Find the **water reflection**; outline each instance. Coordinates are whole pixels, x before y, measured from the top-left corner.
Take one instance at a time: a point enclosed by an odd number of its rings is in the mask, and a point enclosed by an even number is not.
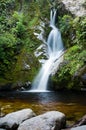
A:
[[[40,92],[42,93],[38,92],[39,93],[31,92],[32,93],[28,92],[4,92],[0,94],[0,98],[13,99],[22,99],[27,101],[28,102],[36,102],[36,103],[38,102],[44,104],[42,103],[46,104],[45,103],[55,102],[70,103],[76,103],[84,105],[86,105],[86,92],[76,92],[72,91],[74,92],[68,91],[60,91],[56,92]]]
[[[57,92],[45,92],[39,93],[41,92],[36,93],[32,92],[34,93],[23,93],[23,97],[21,98],[27,98],[28,96],[28,101],[31,102],[29,101],[34,102],[44,103],[45,104],[46,103],[55,102],[70,103],[77,103],[81,104],[86,105],[86,99],[85,101],[86,95],[86,93],[84,92],[76,92],[64,91],[61,91]]]

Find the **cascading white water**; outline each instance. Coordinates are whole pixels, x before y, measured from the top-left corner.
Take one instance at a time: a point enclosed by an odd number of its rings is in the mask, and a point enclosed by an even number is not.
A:
[[[45,62],[42,66],[42,67],[39,72],[32,85],[32,87],[30,91],[41,92],[45,91],[47,90],[47,86],[50,74],[52,73],[53,67],[54,62],[57,60],[57,69],[59,65],[62,61],[62,58],[60,58],[62,54],[64,49],[63,44],[61,37],[60,31],[58,29],[55,25],[56,11],[56,9],[52,9],[50,15],[50,26],[52,29],[48,37],[47,44],[47,50],[49,58],[49,59],[45,61]]]

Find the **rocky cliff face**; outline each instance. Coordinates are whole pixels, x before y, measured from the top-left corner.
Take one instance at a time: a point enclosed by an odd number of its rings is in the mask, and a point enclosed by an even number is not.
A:
[[[70,11],[70,12],[76,16],[82,17],[80,16],[86,16],[86,1],[84,0],[61,0],[63,4],[64,4],[66,9]]]

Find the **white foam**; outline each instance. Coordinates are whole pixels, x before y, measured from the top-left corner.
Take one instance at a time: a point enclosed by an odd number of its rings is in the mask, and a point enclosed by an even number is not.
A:
[[[26,91],[27,92],[37,93],[40,92],[52,92],[48,90],[28,90],[30,91]],[[24,92],[25,92],[25,91],[24,91]]]

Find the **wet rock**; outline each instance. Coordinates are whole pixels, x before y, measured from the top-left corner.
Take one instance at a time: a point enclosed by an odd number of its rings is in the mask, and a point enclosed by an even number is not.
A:
[[[78,81],[79,85],[81,86],[81,90],[85,90],[86,92],[86,65],[83,67],[75,73],[72,79],[74,80],[72,81]]]
[[[24,109],[22,110],[8,114],[4,117],[2,118],[0,118],[0,126],[1,128],[12,129],[12,130],[17,128],[19,125],[20,124],[27,119],[31,118],[35,116],[35,113],[30,109]]]
[[[6,113],[1,112],[3,111],[3,107],[0,107],[0,118],[6,115],[4,114]]]
[[[86,115],[83,116],[83,117],[70,127],[66,129],[61,129],[64,130],[86,130]]]
[[[63,57],[64,53],[63,51],[61,55],[61,56],[55,60],[53,64],[52,65],[51,71],[51,75],[55,75],[56,73],[59,69],[61,64],[63,64],[64,56]]]
[[[46,43],[46,41],[44,36],[45,30],[44,32],[45,24],[42,20],[40,23],[41,24],[37,26],[36,25],[35,30],[39,30],[40,33],[37,33],[37,31],[35,32],[34,33],[35,36],[44,43]]]
[[[13,84],[12,87],[13,90],[22,91],[30,88],[31,86],[31,82],[28,81],[23,83],[24,82],[20,81],[18,82]]]
[[[65,115],[63,113],[56,111],[50,111],[52,112],[48,112],[46,113],[33,118],[25,121],[21,124],[20,125],[18,129],[19,130],[59,130],[65,126],[66,122]]]
[[[73,125],[74,127],[79,126],[86,125],[86,115],[84,115],[80,120]]]
[[[12,83],[7,83],[9,84],[1,85],[0,86],[0,91],[12,91]]]
[[[82,79],[83,84],[86,85],[86,72],[83,76],[82,74],[81,80]]]
[[[0,85],[0,91],[8,91],[21,90],[19,91],[25,90],[31,87],[31,82],[29,81],[25,82],[19,81],[15,83],[6,84],[4,85]]]

